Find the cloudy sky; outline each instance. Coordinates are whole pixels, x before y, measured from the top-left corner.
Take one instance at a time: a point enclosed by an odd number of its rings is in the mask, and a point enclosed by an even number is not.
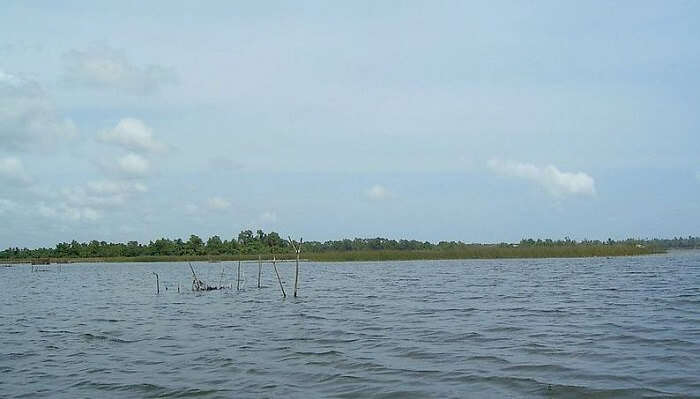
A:
[[[475,242],[516,241],[524,237],[620,238],[700,234],[700,3],[692,1],[564,2],[560,1],[442,2],[229,2],[126,1],[104,2],[4,1],[0,11],[0,246],[50,246],[73,239],[118,241],[214,235],[230,238],[245,228],[271,230],[315,240],[373,236]]]

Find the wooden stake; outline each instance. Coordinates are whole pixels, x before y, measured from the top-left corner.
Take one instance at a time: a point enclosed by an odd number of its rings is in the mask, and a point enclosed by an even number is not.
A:
[[[157,273],[153,272],[152,273],[156,276],[157,288],[157,295],[159,295],[159,277]]]
[[[295,279],[294,290],[294,297],[297,297],[298,284],[299,268],[299,261],[302,242],[303,242],[303,238],[300,238],[299,246],[296,246],[292,239],[288,236],[289,241],[296,253]]]
[[[261,255],[259,255],[259,267],[258,282],[257,287],[260,288],[261,288],[261,278],[262,266]]]
[[[240,280],[241,266],[241,262],[239,259],[238,265],[237,288],[237,290],[240,290]]]
[[[273,257],[273,267],[277,276],[280,287],[284,297],[286,297],[286,293],[283,287],[282,282],[280,276],[276,267],[276,260],[274,256]]]

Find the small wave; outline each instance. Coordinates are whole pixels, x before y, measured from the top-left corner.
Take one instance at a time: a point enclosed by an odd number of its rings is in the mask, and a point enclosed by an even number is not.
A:
[[[139,342],[144,340],[128,340],[110,336],[106,335],[88,333],[84,333],[80,336],[87,340],[101,340],[119,343],[134,343]]]
[[[612,341],[637,344],[642,344],[658,346],[668,346],[691,347],[695,344],[685,340],[674,338],[650,338],[629,334],[623,334],[621,335],[611,336],[599,339],[602,341]]]
[[[484,331],[491,332],[515,332],[524,330],[524,328],[515,326],[495,326],[497,327],[493,327],[485,329]]]
[[[339,351],[335,350],[327,350],[325,351],[320,351],[316,352],[312,351],[294,351],[293,353],[297,355],[306,356],[338,356],[343,355],[343,353]]]
[[[319,320],[327,320],[327,318],[320,316],[310,314],[306,314],[302,313],[301,316],[306,319]]]
[[[114,323],[122,321],[125,321],[123,320],[113,319],[97,318],[96,319],[92,319],[92,321],[99,322],[103,322]]]
[[[34,356],[38,355],[36,354],[38,353],[28,352],[9,352],[11,353],[0,354],[0,360],[5,361],[14,361]]]
[[[218,397],[230,397],[234,391],[230,390],[220,389],[197,389],[191,388],[189,389],[184,389],[169,391],[165,397],[180,398],[203,397],[211,396]]]
[[[320,383],[331,382],[336,382],[340,383],[347,382],[353,382],[363,380],[364,382],[365,378],[357,376],[344,374],[335,374],[331,375],[321,376],[317,379]]]
[[[73,388],[86,388],[101,391],[129,393],[137,394],[147,398],[167,397],[178,398],[185,398],[216,395],[228,396],[227,393],[230,394],[231,390],[187,388],[182,389],[174,389],[159,385],[149,383],[131,384],[110,383],[96,382],[88,380],[84,380],[70,386]]]
[[[502,370],[512,372],[531,372],[535,373],[544,372],[551,372],[566,373],[574,370],[563,366],[550,364],[542,364],[538,365],[532,364],[522,364],[520,365],[514,365],[502,368]]]
[[[476,356],[472,356],[468,358],[469,361],[482,362],[492,362],[502,364],[510,364],[510,362],[506,360],[499,357],[493,356],[482,355],[478,355]]]

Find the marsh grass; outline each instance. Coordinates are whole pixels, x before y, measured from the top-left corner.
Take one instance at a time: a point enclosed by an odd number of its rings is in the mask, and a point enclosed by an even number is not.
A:
[[[525,247],[479,246],[475,245],[456,249],[432,250],[385,250],[308,253],[304,257],[317,261],[368,261],[448,259],[487,259],[510,258],[553,258],[623,256],[642,255],[665,252],[663,250],[647,247],[640,248],[633,246],[619,245],[581,246]]]
[[[301,258],[308,261],[327,262],[412,260],[471,259],[530,258],[606,257],[611,256],[625,256],[646,255],[666,252],[662,249],[647,246],[641,247],[633,245],[579,245],[565,246],[530,246],[472,245],[451,249],[407,250],[367,250],[306,252],[302,251]],[[190,261],[203,262],[240,261],[257,261],[259,254],[247,255],[193,255],[109,257],[78,258],[60,259],[74,263],[83,263],[106,262],[113,263],[136,262],[181,262]],[[292,261],[297,256],[293,253],[280,253],[275,255],[278,261]],[[267,256],[263,254],[263,260],[268,262]]]

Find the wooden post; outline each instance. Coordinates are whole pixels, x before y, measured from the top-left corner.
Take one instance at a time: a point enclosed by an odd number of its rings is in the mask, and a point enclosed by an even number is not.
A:
[[[240,290],[240,280],[241,266],[241,262],[239,259],[238,265],[237,282],[237,290]]]
[[[299,268],[299,263],[301,247],[304,238],[300,238],[299,246],[295,245],[294,241],[288,236],[289,241],[296,253],[295,279],[294,290],[294,297],[297,297],[298,284]]]
[[[157,288],[157,295],[159,295],[159,277],[157,273],[153,272],[152,273],[156,276]]]
[[[262,266],[261,255],[259,255],[259,267],[258,282],[257,287],[260,288],[261,288],[261,278]]]
[[[297,296],[298,285],[299,267],[299,260],[300,254],[298,250],[297,251],[296,257],[295,274],[294,295],[295,299]]]
[[[277,276],[280,287],[284,297],[286,297],[286,293],[283,287],[282,282],[280,276],[276,267],[276,260],[274,256],[273,257],[273,267]]]

